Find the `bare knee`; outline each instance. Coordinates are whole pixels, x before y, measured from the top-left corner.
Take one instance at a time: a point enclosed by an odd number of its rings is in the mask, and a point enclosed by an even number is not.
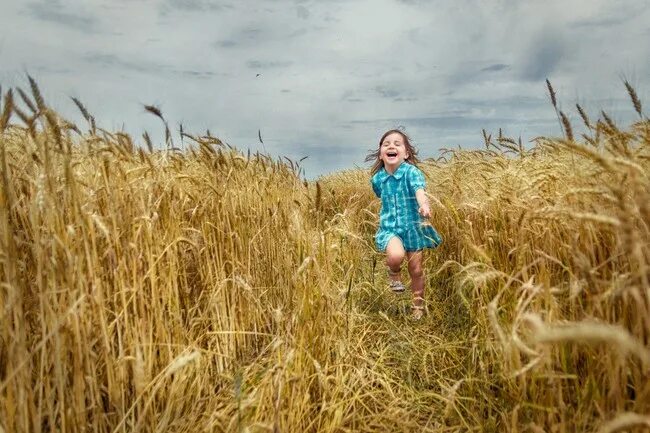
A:
[[[393,271],[399,270],[401,264],[405,257],[406,253],[403,247],[402,243],[400,239],[396,237],[392,237],[389,241],[386,250],[386,263],[389,268]]]
[[[386,263],[388,267],[394,270],[398,269],[400,267],[402,262],[404,258],[404,253],[399,251],[392,251],[387,253],[386,259]]]
[[[420,264],[414,265],[413,265],[409,263],[408,270],[409,274],[411,278],[419,278],[423,276],[423,272],[422,268]]]

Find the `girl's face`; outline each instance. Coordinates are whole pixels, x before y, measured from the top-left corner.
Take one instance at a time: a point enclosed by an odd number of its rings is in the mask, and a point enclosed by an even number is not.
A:
[[[392,133],[385,137],[380,146],[380,160],[382,160],[386,169],[393,172],[401,163],[409,157],[404,141],[404,139],[402,135],[398,133]]]

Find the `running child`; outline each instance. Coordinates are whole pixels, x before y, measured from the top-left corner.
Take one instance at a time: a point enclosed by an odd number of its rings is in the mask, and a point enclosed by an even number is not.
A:
[[[381,137],[378,148],[367,156],[366,161],[372,161],[371,180],[373,191],[381,200],[381,209],[379,217],[379,227],[375,237],[376,246],[380,252],[385,252],[391,290],[397,294],[406,291],[401,279],[400,271],[402,263],[406,257],[408,271],[411,279],[412,303],[412,317],[418,321],[424,315],[424,276],[422,268],[423,249],[436,247],[443,241],[436,230],[426,221],[431,215],[429,203],[425,193],[425,179],[421,170],[417,168],[417,151],[413,146],[405,133],[399,130],[389,130]]]

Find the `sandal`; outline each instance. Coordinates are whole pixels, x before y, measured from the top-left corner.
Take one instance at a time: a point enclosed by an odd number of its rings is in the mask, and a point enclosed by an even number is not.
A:
[[[395,293],[403,293],[406,289],[406,288],[402,282],[389,279],[389,289]],[[388,270],[389,277],[399,276],[401,272],[394,272],[390,270],[390,267]]]
[[[395,293],[402,293],[404,292],[406,288],[402,282],[400,281],[396,281],[390,280],[389,285],[390,289]]]
[[[425,313],[425,308],[424,304],[420,305],[416,305],[415,303],[415,299],[424,301],[424,299],[420,297],[416,297],[418,298],[414,298],[414,303],[412,304],[411,311],[411,315],[412,319],[417,321],[418,320],[422,319]]]

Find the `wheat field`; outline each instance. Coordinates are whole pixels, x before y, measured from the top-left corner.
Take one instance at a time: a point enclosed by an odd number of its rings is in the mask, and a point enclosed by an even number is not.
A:
[[[563,138],[538,138],[530,147],[505,136],[484,134],[484,150],[447,150],[442,158],[423,162],[435,226],[445,239],[441,247],[424,255],[427,315],[418,323],[408,319],[409,298],[389,294],[383,258],[372,247],[379,205],[370,188],[368,171],[347,170],[310,182],[301,179],[299,162],[243,153],[210,135],[183,134],[184,150],[175,148],[166,120],[154,106],[147,108],[165,123],[167,150],[156,150],[147,135],[141,148],[130,135],[101,129],[78,99],[84,126],[73,124],[48,108],[34,80],[27,91],[12,88],[3,95],[0,122],[0,317],[0,432],[497,432],[650,431],[650,123],[634,90],[625,82],[639,121],[622,129],[603,112],[594,122],[577,106],[586,133],[576,137],[568,117],[559,110],[549,82],[550,95],[565,133]]]

